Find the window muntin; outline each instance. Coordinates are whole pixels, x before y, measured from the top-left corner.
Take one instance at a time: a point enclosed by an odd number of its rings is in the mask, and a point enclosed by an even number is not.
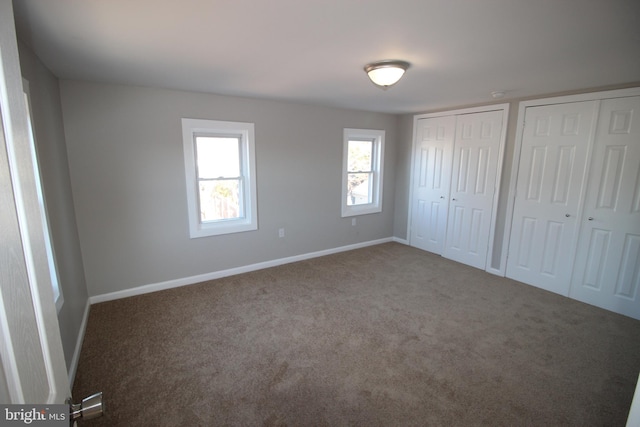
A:
[[[382,184],[384,141],[385,132],[381,130],[344,129],[344,138],[342,196],[342,217],[380,212],[382,204]]]
[[[257,230],[257,215],[255,171],[254,127],[252,123],[227,122],[205,120],[183,119],[183,136],[190,232],[191,238],[253,230]]]

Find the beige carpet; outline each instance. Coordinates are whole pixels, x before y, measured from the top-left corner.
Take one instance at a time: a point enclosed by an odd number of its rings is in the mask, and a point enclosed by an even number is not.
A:
[[[400,244],[390,243],[209,282],[92,306],[74,388],[75,399],[103,390],[108,411],[104,418],[83,423],[87,426],[491,426],[624,426],[640,368],[640,322],[469,267]]]

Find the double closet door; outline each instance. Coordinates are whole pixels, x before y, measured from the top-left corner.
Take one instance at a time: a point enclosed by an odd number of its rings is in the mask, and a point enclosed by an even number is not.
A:
[[[593,138],[597,109],[597,100],[574,103],[528,107],[525,111],[525,120],[517,182],[506,275],[516,280],[567,296],[569,290],[575,252],[575,243],[580,225],[578,214],[585,183],[589,143]]]
[[[635,318],[640,318],[640,95],[616,98],[530,107],[526,111],[507,267],[507,276],[535,286]]]
[[[493,219],[494,201],[500,165],[503,118],[503,110],[492,111],[417,119],[414,152],[413,181],[410,241],[411,245],[478,268],[486,269]]]

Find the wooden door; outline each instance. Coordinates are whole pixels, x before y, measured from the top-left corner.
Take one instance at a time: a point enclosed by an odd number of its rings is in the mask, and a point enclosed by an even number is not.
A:
[[[584,188],[587,156],[594,132],[595,119],[597,112],[597,101],[571,103],[528,107],[525,112],[525,122],[519,166],[506,273],[507,277],[567,296],[569,291],[577,238],[579,209]]]
[[[585,201],[585,207],[570,296],[581,301],[636,318],[640,320],[640,96],[602,100],[600,111]]]
[[[494,201],[494,197],[497,191],[496,184],[502,128],[503,111],[491,111],[480,113],[464,114],[457,116],[451,184],[445,247],[443,256],[484,270],[486,266]]]
[[[455,116],[447,116],[421,119],[417,121],[416,137],[414,152],[412,205],[410,244],[421,249],[442,254],[444,246],[448,208],[452,158],[455,127]]]

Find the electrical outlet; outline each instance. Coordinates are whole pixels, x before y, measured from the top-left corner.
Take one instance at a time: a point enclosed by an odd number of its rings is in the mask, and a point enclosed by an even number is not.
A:
[[[352,226],[356,226],[357,221],[355,217],[353,218],[352,219]]]
[[[285,237],[285,230],[284,228],[280,228],[278,231],[278,235],[280,239],[281,238]]]

